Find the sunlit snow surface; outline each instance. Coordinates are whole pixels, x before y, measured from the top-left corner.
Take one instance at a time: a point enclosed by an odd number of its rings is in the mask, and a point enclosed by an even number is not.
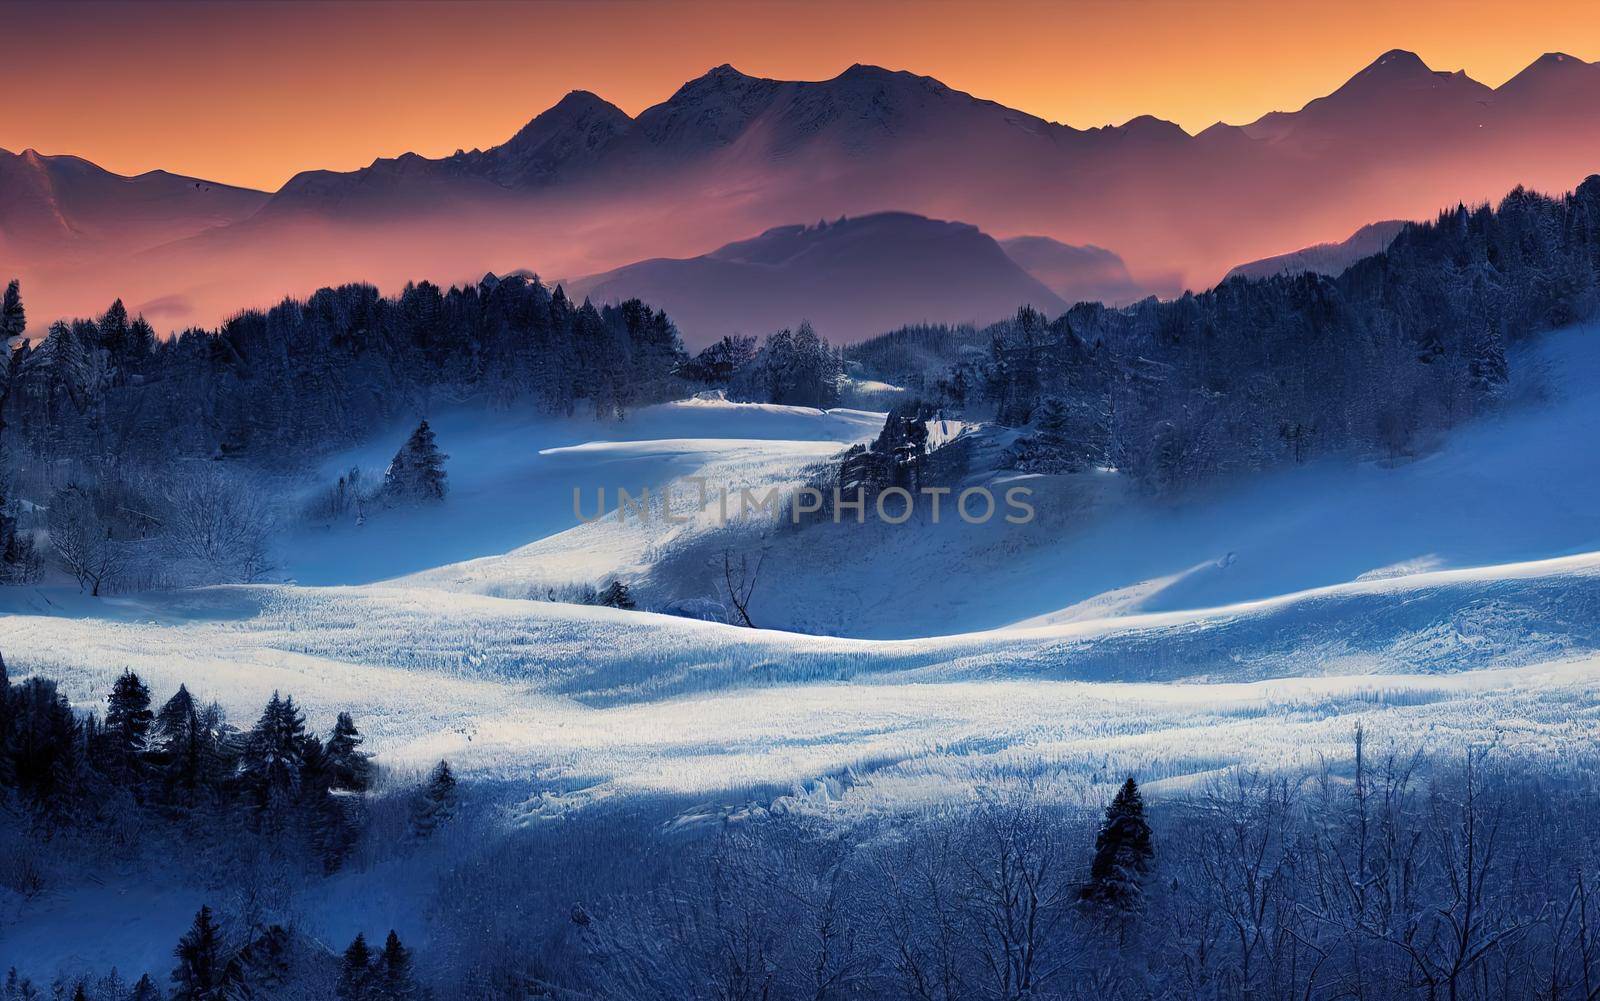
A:
[[[1241,762],[1283,766],[1343,755],[1354,717],[1397,740],[1494,741],[1529,753],[1557,755],[1594,734],[1600,670],[1600,553],[1593,489],[1599,481],[1600,379],[1593,331],[1558,334],[1519,366],[1548,392],[1460,432],[1437,454],[1405,465],[1302,469],[1174,508],[1112,493],[1075,520],[1041,520],[1021,547],[999,527],[853,536],[851,526],[820,531],[720,530],[703,517],[688,525],[576,523],[571,488],[645,486],[695,474],[737,486],[798,485],[807,467],[877,432],[881,415],[692,401],[641,411],[620,424],[449,417],[436,420],[455,486],[444,508],[304,534],[288,547],[287,572],[300,582],[95,600],[55,591],[10,592],[0,642],[14,677],[36,670],[59,678],[75,703],[96,705],[124,666],[138,671],[162,698],[182,680],[247,726],[272,690],[292,692],[322,729],[338,709],[352,710],[386,765],[405,771],[447,756],[464,773],[529,781],[529,817],[643,790],[718,799],[783,798],[833,811],[866,812],[971,795],[984,786],[1025,780],[1063,795],[1133,770],[1162,788]],[[873,639],[748,629],[663,615],[526,599],[549,587],[622,573],[648,587],[674,548],[718,530],[738,545],[769,548],[764,621],[793,625],[810,607],[857,598],[838,633],[909,638]],[[327,465],[378,464],[388,442]],[[1064,497],[1093,476],[1037,481]],[[307,586],[344,575],[353,586]]]

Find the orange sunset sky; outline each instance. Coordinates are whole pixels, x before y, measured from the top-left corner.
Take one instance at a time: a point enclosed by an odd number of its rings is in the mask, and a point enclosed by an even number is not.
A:
[[[1078,127],[1119,123],[1148,112],[1195,131],[1217,120],[1238,123],[1324,95],[1387,48],[1415,49],[1433,69],[1460,69],[1495,87],[1546,50],[1600,59],[1600,3],[1590,0],[1535,2],[1174,2],[765,2],[600,0],[595,2],[0,4],[0,35],[8,36],[0,69],[0,148],[78,154],[124,174],[158,168],[272,190],[301,168],[349,169],[410,150],[432,156],[496,144],[571,89],[591,89],[631,114],[668,97],[679,84],[724,61],[749,74],[798,79],[824,79],[859,61],[932,75],[957,88]]]

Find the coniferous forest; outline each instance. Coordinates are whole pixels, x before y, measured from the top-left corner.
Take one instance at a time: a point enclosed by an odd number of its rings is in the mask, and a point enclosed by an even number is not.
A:
[[[846,358],[877,378],[911,387],[946,413],[991,416],[1000,424],[1029,430],[1015,451],[1019,468],[1056,472],[1099,466],[1121,470],[1153,490],[1167,492],[1328,454],[1400,458],[1428,450],[1446,433],[1492,405],[1509,378],[1507,351],[1520,341],[1591,316],[1600,302],[1600,175],[1558,198],[1516,189],[1495,206],[1457,207],[1431,223],[1406,225],[1386,253],[1362,260],[1332,279],[1318,274],[1230,280],[1209,291],[1117,309],[1083,303],[1053,320],[1029,308],[988,329],[908,328],[847,349]]]

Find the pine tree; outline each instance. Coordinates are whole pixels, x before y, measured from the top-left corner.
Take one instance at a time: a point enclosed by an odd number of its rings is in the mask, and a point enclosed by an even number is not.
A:
[[[383,949],[378,958],[374,997],[383,1001],[411,1001],[421,996],[412,970],[410,950],[403,947],[396,933],[392,929],[388,935]]]
[[[304,720],[290,697],[284,699],[275,691],[257,723],[247,736],[239,766],[241,778],[255,793],[258,808],[263,809],[292,800],[300,792],[304,762],[305,744]]]
[[[597,599],[599,604],[623,610],[632,610],[636,607],[631,597],[631,593],[626,584],[619,580],[614,579],[601,591]]]
[[[85,981],[79,979],[72,996],[72,1001],[89,1001]]]
[[[148,974],[144,974],[134,986],[129,994],[128,1001],[161,1001],[160,993]]]
[[[1145,818],[1142,797],[1133,778],[1129,777],[1107,808],[1104,822],[1097,836],[1088,880],[1081,889],[1080,897],[1084,901],[1124,915],[1136,910],[1142,902],[1142,880],[1153,856],[1152,833]]]
[[[386,471],[383,490],[386,496],[403,501],[442,501],[447,491],[447,479],[443,464],[448,457],[440,451],[428,422],[424,419],[397,453]]]
[[[325,750],[325,756],[334,787],[359,792],[366,791],[371,784],[372,772],[371,755],[360,750],[363,740],[348,712],[340,712]]]
[[[441,824],[448,820],[454,813],[456,781],[447,761],[441,760],[431,772],[427,783],[415,796],[412,806],[412,830],[418,838],[427,838]]]
[[[64,819],[80,791],[78,783],[82,754],[80,743],[82,730],[67,700],[58,693],[55,682],[34,676],[13,689],[11,703],[13,714],[11,757],[15,784],[27,801],[42,813],[55,819]]]
[[[364,934],[359,932],[343,954],[339,976],[336,986],[336,997],[341,1001],[369,1001],[372,997],[372,982],[373,976],[371,951],[364,939]]]
[[[133,770],[137,768],[140,756],[144,753],[154,716],[150,709],[151,701],[149,690],[131,670],[126,670],[118,677],[109,696],[104,726],[102,733],[109,749],[111,759],[120,769]]]
[[[160,763],[165,794],[168,800],[191,804],[202,779],[204,744],[200,720],[193,698],[183,684],[179,689],[162,707],[156,716],[152,730],[155,747]]]
[[[179,962],[170,976],[174,985],[171,1001],[221,1001],[225,998],[226,980],[220,933],[208,906],[202,906],[197,913],[191,928],[180,940],[173,953]]]
[[[20,284],[18,280],[12,279],[7,286],[3,298],[0,302],[0,347],[9,349],[7,342],[22,336],[26,328],[26,316],[20,295]]]

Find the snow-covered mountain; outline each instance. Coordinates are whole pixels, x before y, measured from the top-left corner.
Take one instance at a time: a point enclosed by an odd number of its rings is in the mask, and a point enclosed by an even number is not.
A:
[[[174,209],[170,221],[88,265],[50,269],[39,241],[16,236],[54,221],[46,211],[29,228],[3,226],[17,273],[41,286],[31,299],[36,322],[64,313],[100,310],[111,297],[172,303],[171,323],[212,321],[245,304],[264,304],[338,281],[365,280],[390,288],[420,276],[450,283],[527,267],[547,275],[591,275],[654,257],[681,258],[797,220],[901,211],[970,223],[1001,239],[1028,233],[1067,244],[1113,247],[1142,289],[1206,288],[1239,263],[1337,239],[1374,219],[1429,218],[1443,206],[1497,197],[1516,185],[1566,191],[1600,163],[1600,68],[1571,56],[1547,54],[1498,89],[1428,67],[1413,52],[1388,52],[1324,98],[1241,125],[1219,123],[1195,135],[1147,115],[1117,126],[1082,129],[1046,121],[910,73],[856,65],[830,80],[781,82],[718,66],[634,118],[591,93],[573,92],[501,145],[435,159],[408,153],[352,172],[302,172],[266,201],[256,193],[232,193],[220,207]],[[0,204],[41,204],[16,179],[0,178]]]
[[[632,120],[594,95],[573,93],[503,146],[435,161],[409,155],[346,174],[300,175],[275,197],[262,216],[305,211],[398,218],[481,198],[533,199],[560,188],[564,197],[603,196],[608,205],[647,204],[689,193],[718,196],[718,204],[696,203],[703,226],[731,239],[736,218],[762,228],[789,220],[896,209],[967,221],[998,235],[1035,232],[1064,242],[1116,247],[1139,273],[1174,271],[1192,286],[1210,284],[1232,264],[1262,254],[1228,253],[1235,248],[1309,244],[1377,217],[1426,217],[1446,203],[1490,197],[1521,182],[1535,188],[1566,188],[1600,163],[1600,121],[1584,110],[1600,100],[1600,68],[1567,55],[1547,54],[1497,91],[1456,72],[1435,72],[1411,51],[1386,52],[1336,90],[1296,111],[1274,112],[1243,126],[1219,124],[1193,137],[1171,123],[1144,115],[1117,127],[1081,129],[1058,124],[950,88],[929,77],[857,64],[829,81],[766,80],[720,65]]]
[[[1403,220],[1388,220],[1363,226],[1345,240],[1335,243],[1325,243],[1235,266],[1225,275],[1225,280],[1236,277],[1257,278],[1280,274],[1289,275],[1308,272],[1329,275],[1338,274],[1357,260],[1383,252],[1407,223]]]
[[[31,149],[15,154],[0,148],[0,263],[33,262],[68,253],[104,250],[115,244],[134,251],[246,218],[266,203],[269,194],[155,170],[131,177],[115,174],[76,156],[45,156]]]
[[[763,334],[807,320],[832,341],[850,343],[911,322],[986,323],[1009,315],[1025,303],[1056,314],[1068,303],[1022,268],[993,239],[973,226],[902,213],[882,213],[815,224],[778,227],[695,258],[649,260],[567,283],[569,294],[608,303],[636,296],[668,312],[691,347],[730,333]]]

